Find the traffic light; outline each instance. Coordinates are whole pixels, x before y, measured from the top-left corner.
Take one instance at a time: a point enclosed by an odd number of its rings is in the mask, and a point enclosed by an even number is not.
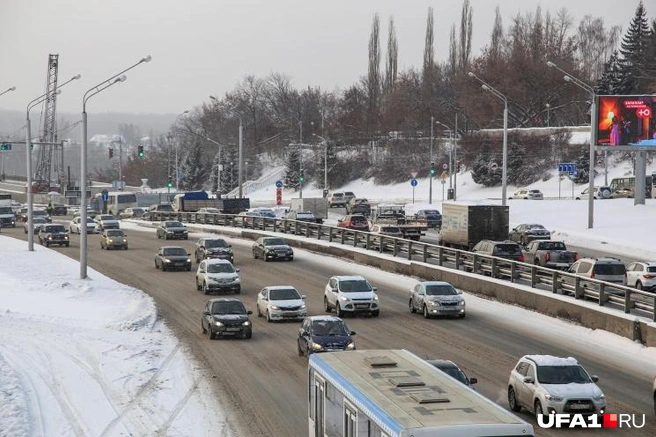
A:
[[[301,169],[300,172],[299,179],[299,183],[301,183],[301,185],[304,181],[304,169]]]
[[[139,145],[138,148],[138,157],[142,159],[145,157],[144,148],[142,145]]]
[[[456,163],[456,171],[459,172],[461,171],[461,164],[460,160],[457,160]]]
[[[432,162],[431,161],[430,174],[431,177],[435,175],[436,170],[435,168],[435,164],[436,163]]]
[[[173,183],[171,178],[169,176],[168,183],[168,188],[172,188],[173,187]]]
[[[109,154],[109,159],[112,159],[113,157],[113,148],[110,147],[108,150]]]

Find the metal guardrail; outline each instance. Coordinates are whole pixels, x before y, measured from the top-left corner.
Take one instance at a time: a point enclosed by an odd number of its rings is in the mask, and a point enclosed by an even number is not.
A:
[[[650,317],[652,321],[656,321],[656,294],[613,283],[582,277],[569,273],[540,266],[438,245],[379,235],[366,232],[302,221],[223,214],[208,214],[185,212],[152,212],[150,219],[154,221],[163,220],[176,220],[192,224],[205,224],[284,233],[362,248],[403,258],[505,280],[562,295],[570,296],[577,300],[595,300],[599,306],[613,305],[627,314],[637,314]]]

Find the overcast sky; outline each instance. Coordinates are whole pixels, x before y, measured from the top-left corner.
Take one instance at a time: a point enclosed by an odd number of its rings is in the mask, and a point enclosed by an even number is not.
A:
[[[128,73],[128,80],[101,93],[88,103],[88,112],[179,113],[208,100],[209,94],[222,96],[249,74],[262,78],[275,71],[288,75],[296,87],[318,86],[328,90],[349,86],[366,74],[369,36],[374,13],[381,15],[381,53],[385,54],[389,16],[394,17],[399,50],[399,70],[422,65],[427,8],[434,7],[436,61],[446,60],[451,25],[460,20],[461,0],[109,0],[0,0],[0,92],[14,85],[17,90],[0,96],[0,108],[25,111],[27,103],[45,92],[48,54],[59,54],[59,85],[80,72],[82,79],[65,87],[57,102],[58,111],[81,112],[81,100],[84,92],[148,55],[154,57],[150,63],[141,65]],[[638,0],[494,0],[470,0],[473,10],[473,54],[477,55],[488,41],[493,23],[495,6],[499,5],[506,27],[518,12],[534,11],[539,4],[553,13],[566,6],[576,23],[587,14],[603,18],[607,26],[620,25],[624,31],[634,14]],[[647,13],[653,18],[656,12],[656,0],[646,0]]]

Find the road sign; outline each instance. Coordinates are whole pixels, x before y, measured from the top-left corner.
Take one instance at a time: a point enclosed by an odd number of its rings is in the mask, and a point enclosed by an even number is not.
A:
[[[558,171],[561,173],[566,173],[571,176],[575,176],[578,172],[576,163],[560,163],[558,167]]]
[[[419,172],[411,172],[411,175],[414,180],[417,176],[419,174],[417,173]]]
[[[282,205],[282,188],[277,188],[276,191],[276,205],[278,206]]]
[[[448,174],[445,170],[440,176],[440,178],[441,178],[443,182],[448,178]]]
[[[11,151],[12,149],[12,144],[10,143],[5,143],[7,142],[0,144],[0,150],[3,151]]]
[[[283,182],[281,180],[277,180],[275,183],[275,186],[278,188],[282,188],[283,186]]]
[[[447,170],[448,168],[448,164],[444,163],[442,167],[444,169],[442,170]]]
[[[418,181],[417,180],[413,178],[410,182],[411,186],[416,187],[418,185]]]
[[[104,202],[107,202],[109,197],[108,194],[108,190],[104,189],[103,189],[101,193],[101,197]]]

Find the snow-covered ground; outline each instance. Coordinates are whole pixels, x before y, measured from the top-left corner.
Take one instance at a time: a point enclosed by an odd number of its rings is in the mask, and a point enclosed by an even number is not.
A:
[[[227,421],[212,395],[203,374],[168,328],[158,319],[154,301],[143,292],[121,284],[91,269],[87,280],[79,280],[79,262],[38,245],[33,252],[28,252],[26,242],[0,235],[0,369],[0,437],[133,435],[144,436],[162,435],[177,436],[226,435]]]

